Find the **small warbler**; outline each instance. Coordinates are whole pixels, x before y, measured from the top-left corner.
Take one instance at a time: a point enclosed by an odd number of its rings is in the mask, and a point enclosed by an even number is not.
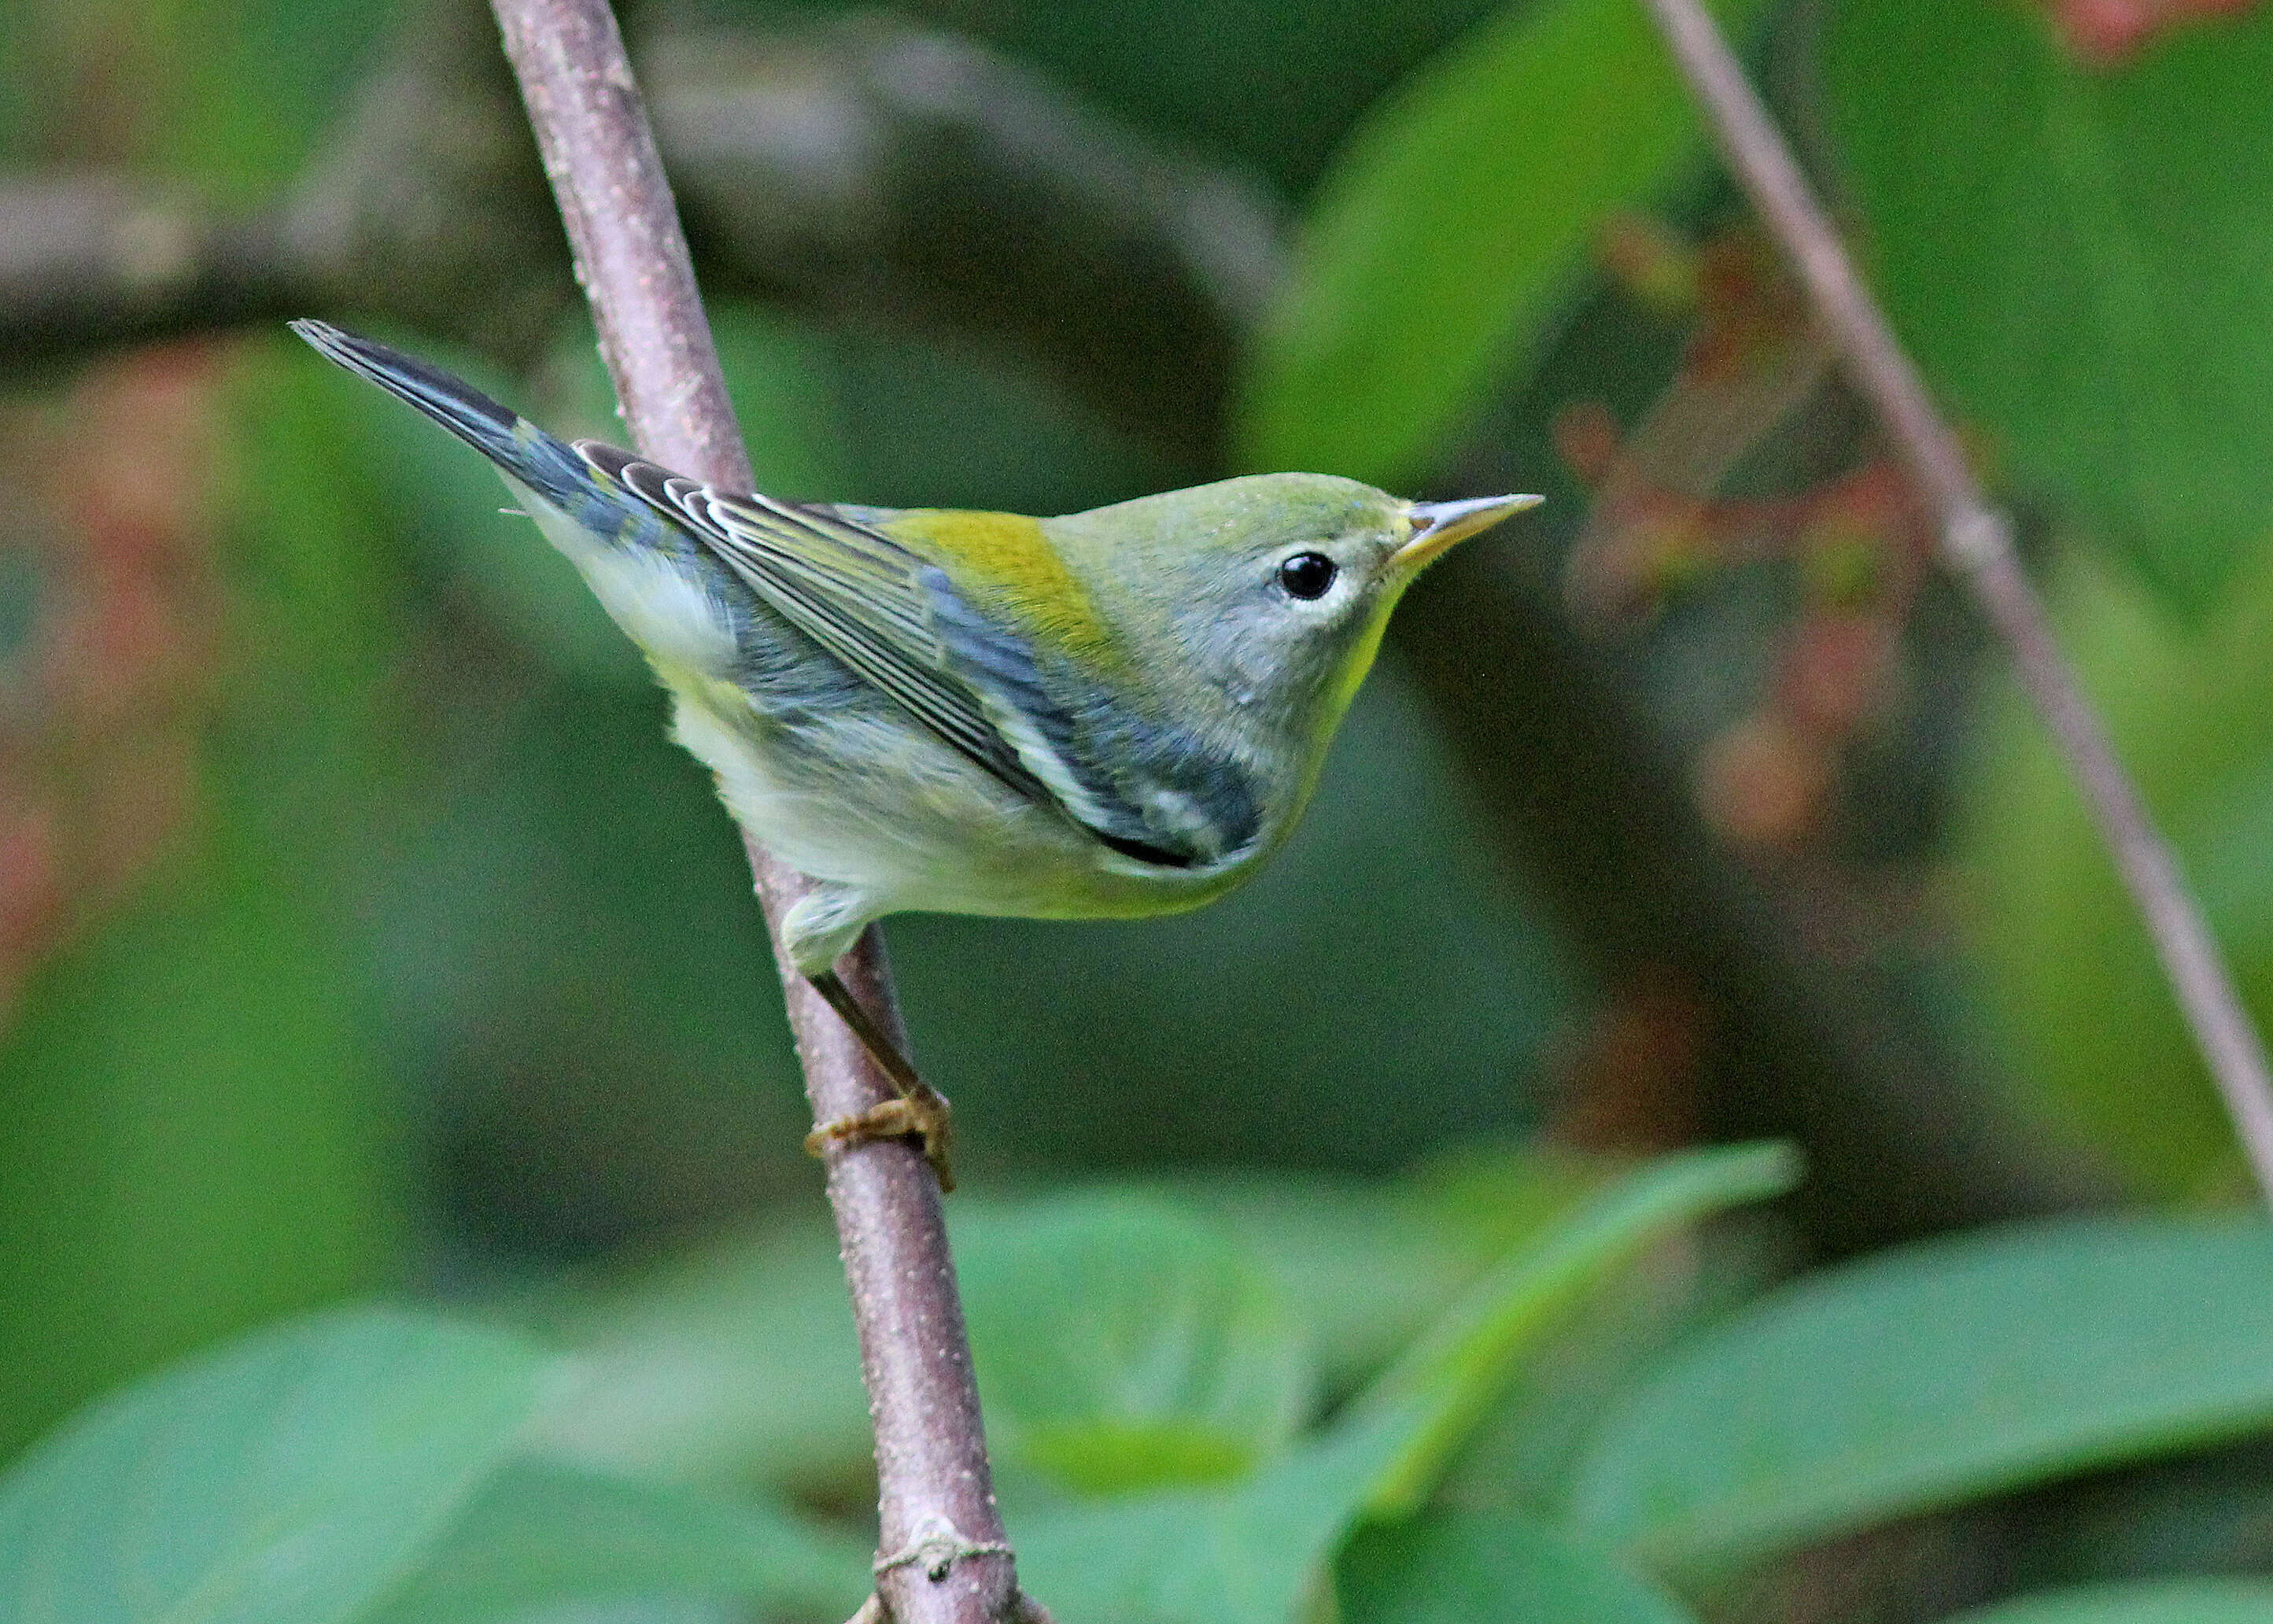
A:
[[[915,1134],[946,1184],[946,1101],[923,1082],[831,968],[871,921],[901,909],[1052,918],[1144,916],[1195,908],[1242,880],[1287,837],[1315,784],[1333,733],[1375,657],[1391,608],[1421,568],[1452,545],[1541,500],[1528,495],[1414,503],[1342,477],[1291,473],[1236,478],[1060,517],[803,502],[720,491],[595,441],[562,442],[439,368],[317,320],[292,327],[325,356],[417,408],[489,458],[547,537],[576,567],[675,698],[674,736],[714,771],[724,802],[746,831],[813,883],[779,925],[789,958],[873,1052],[903,1097],[817,1129],[810,1144]]]

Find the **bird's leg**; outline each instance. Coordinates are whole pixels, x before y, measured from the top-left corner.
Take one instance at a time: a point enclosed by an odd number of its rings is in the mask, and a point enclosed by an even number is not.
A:
[[[851,1030],[899,1092],[897,1096],[860,1112],[820,1124],[806,1137],[806,1149],[819,1157],[831,1143],[856,1144],[878,1139],[914,1137],[920,1140],[923,1153],[938,1178],[943,1193],[956,1187],[950,1163],[951,1110],[948,1099],[926,1083],[832,969],[807,977],[809,982]]]

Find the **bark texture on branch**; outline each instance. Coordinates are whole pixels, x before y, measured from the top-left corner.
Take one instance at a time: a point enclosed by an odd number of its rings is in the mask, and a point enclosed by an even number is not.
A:
[[[878,1598],[897,1624],[1001,1624],[1024,1612],[993,1493],[975,1381],[936,1182],[916,1147],[896,1141],[834,1146],[829,1154],[828,1183],[852,1300],[876,1436],[881,1551],[877,1566]],[[497,0],[496,9],[629,428],[641,451],[672,469],[734,488],[749,488],[751,472],[712,345],[672,199],[621,41],[604,0]],[[852,1034],[784,958],[781,976],[816,1122],[859,1114],[895,1091]],[[872,929],[840,967],[847,985],[904,1044],[880,936]],[[806,883],[749,842],[754,876],[770,926],[798,899]]]

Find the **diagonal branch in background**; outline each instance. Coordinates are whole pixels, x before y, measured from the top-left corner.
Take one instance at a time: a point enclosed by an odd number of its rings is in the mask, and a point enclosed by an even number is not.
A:
[[[100,177],[0,184],[0,340],[11,370],[130,344],[281,320],[304,304],[308,281],[298,274],[273,219],[221,214],[191,194]]]
[[[2065,756],[2138,908],[2266,1199],[2273,1203],[2273,1073],[2197,902],[2056,643],[2045,614],[2019,564],[2009,523],[1988,503],[1954,434],[1934,408],[1919,375],[1857,274],[1794,159],[1699,0],[1646,0],[1700,102],[1724,155],[1767,228],[1789,255],[1857,390],[1871,403],[1933,518],[1945,561],[1968,583]]]
[[[1222,461],[1223,410],[1240,342],[1275,292],[1284,264],[1278,210],[1264,188],[1234,168],[1197,160],[1087,105],[1068,90],[965,40],[872,14],[802,31],[668,33],[641,42],[640,71],[653,86],[656,125],[708,283],[821,315],[986,335],[1050,376],[1121,428],[1186,467],[1207,470]]]
[[[310,311],[379,318],[478,347],[502,362],[524,368],[540,354],[575,293],[552,204],[486,5],[449,0],[416,8],[307,166],[279,196],[250,207],[228,208],[188,189],[96,174],[0,180],[0,376],[87,356],[116,344],[275,325]]]
[[[968,334],[1006,349],[1179,466],[1204,470],[1219,459],[1225,396],[1238,342],[1276,285],[1282,262],[1278,208],[1262,186],[1234,169],[1189,156],[973,44],[902,21],[867,17],[764,31],[657,31],[641,39],[640,64],[656,127],[708,288],[842,321]],[[487,10],[463,0],[417,6],[304,171],[274,205],[234,214],[191,194],[96,175],[0,184],[0,373],[131,342],[260,324],[309,312],[387,321],[477,347],[507,366],[526,367],[551,338],[574,289],[512,83],[487,47]]]
[[[993,1492],[972,1365],[936,1184],[919,1151],[904,1140],[836,1146],[828,1155],[828,1191],[837,1224],[875,1429],[882,1551],[875,1569],[881,1610],[900,1624],[1006,1624],[1041,1614],[1020,1596]],[[604,0],[496,0],[495,9],[558,200],[625,417],[641,452],[677,470],[737,490],[751,487],[751,472],[708,328],[672,199],[620,37]],[[783,956],[781,975],[816,1122],[859,1114],[896,1093],[850,1031]],[[844,981],[904,1047],[880,936],[872,929],[841,965]],[[747,843],[759,895],[778,947],[780,919],[807,883]]]

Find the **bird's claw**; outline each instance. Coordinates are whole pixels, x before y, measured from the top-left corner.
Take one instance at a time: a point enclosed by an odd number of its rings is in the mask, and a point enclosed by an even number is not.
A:
[[[955,1189],[949,1151],[952,1132],[952,1110],[947,1097],[919,1079],[914,1087],[901,1096],[880,1102],[859,1113],[834,1118],[815,1127],[804,1139],[807,1153],[821,1158],[832,1145],[854,1145],[884,1139],[913,1139],[919,1141],[924,1157],[937,1177],[943,1193]]]

